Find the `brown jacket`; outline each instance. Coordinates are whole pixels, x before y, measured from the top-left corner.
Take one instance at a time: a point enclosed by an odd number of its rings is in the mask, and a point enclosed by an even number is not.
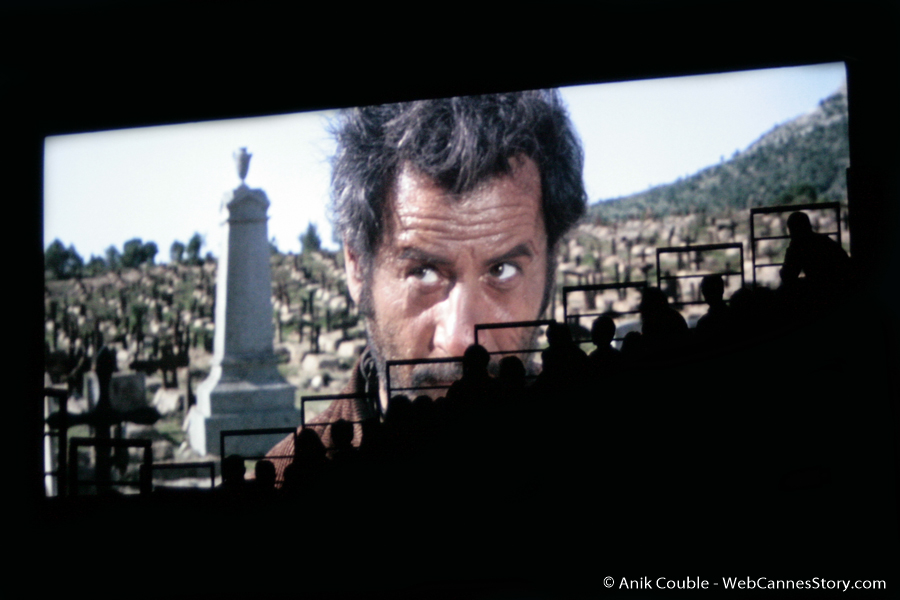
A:
[[[342,419],[348,421],[354,422],[354,446],[359,446],[362,436],[362,428],[359,422],[370,416],[372,411],[362,399],[333,401],[329,407],[306,425],[317,432],[326,448],[332,448],[330,424]],[[378,393],[378,379],[374,359],[366,347],[361,354],[354,367],[352,379],[340,393],[344,394]],[[275,464],[277,481],[282,481],[286,467],[293,461],[294,451],[294,435],[289,435],[271,449],[266,456]]]

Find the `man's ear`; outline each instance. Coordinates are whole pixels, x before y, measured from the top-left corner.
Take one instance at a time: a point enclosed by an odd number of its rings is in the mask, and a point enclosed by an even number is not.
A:
[[[359,254],[351,250],[345,239],[343,246],[344,250],[345,267],[347,278],[347,288],[355,304],[359,305],[363,284],[363,274]]]

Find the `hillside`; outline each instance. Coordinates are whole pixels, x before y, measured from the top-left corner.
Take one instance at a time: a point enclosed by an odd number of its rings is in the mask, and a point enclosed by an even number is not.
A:
[[[655,218],[701,212],[713,215],[731,210],[788,203],[796,198],[798,202],[819,201],[846,201],[846,169],[849,165],[848,115],[846,87],[842,87],[808,113],[773,128],[742,152],[737,152],[731,159],[704,169],[692,176],[625,197],[598,202],[590,207],[589,214],[594,222]]]

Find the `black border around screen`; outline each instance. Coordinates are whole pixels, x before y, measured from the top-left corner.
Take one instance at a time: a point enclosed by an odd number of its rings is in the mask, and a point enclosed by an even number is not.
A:
[[[42,325],[41,162],[43,138],[48,135],[124,127],[272,114],[418,98],[839,61],[848,63],[852,164],[866,170],[871,182],[867,199],[853,207],[852,238],[863,243],[853,254],[864,261],[870,297],[894,308],[887,329],[886,364],[898,365],[896,292],[898,276],[898,131],[894,91],[898,84],[897,9],[838,2],[799,3],[737,2],[724,14],[716,14],[721,4],[695,1],[669,6],[651,1],[593,10],[580,7],[512,14],[471,15],[416,20],[416,28],[390,14],[335,15],[320,8],[300,22],[273,5],[252,9],[228,2],[211,16],[212,3],[146,2],[124,10],[93,2],[81,8],[4,9],[22,41],[5,42],[7,56],[15,57],[4,76],[13,99],[9,117],[13,134],[12,205],[25,207],[24,225],[8,237],[7,256],[22,256],[12,275],[23,283],[19,299],[25,316],[12,331],[13,343],[25,345],[26,368],[9,401],[21,402],[10,418],[22,420],[22,510],[38,524],[44,519],[40,479],[40,405],[35,396],[42,383],[40,333]],[[118,530],[123,514],[94,518],[105,536]],[[445,573],[437,567],[432,578],[457,583],[467,574]],[[49,543],[65,543],[54,531],[34,528]],[[900,488],[898,441],[894,442],[894,476]],[[374,583],[358,587],[363,593],[381,589]],[[890,380],[895,396],[900,389],[896,373]],[[335,6],[334,13],[353,11]]]

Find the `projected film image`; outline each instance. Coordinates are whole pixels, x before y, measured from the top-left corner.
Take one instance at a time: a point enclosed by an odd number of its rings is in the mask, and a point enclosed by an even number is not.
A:
[[[714,378],[739,371],[757,359],[753,345],[836,308],[853,286],[846,171],[850,163],[845,65],[827,64],[438,99],[357,108],[47,137],[44,148],[45,386],[45,487],[47,496],[167,493],[288,495],[343,477],[378,477],[393,463],[482,465],[466,475],[498,488],[531,479],[562,478],[560,466],[540,451],[558,441],[578,458],[612,451],[637,430],[599,433],[596,424],[651,412],[649,447],[668,447],[678,422],[684,439],[710,440],[690,423],[696,408],[664,401],[696,376],[696,365],[715,360]],[[744,415],[746,428],[716,441],[734,449],[730,465],[755,471],[775,462],[742,446],[755,416]],[[699,448],[679,442],[677,451],[693,457]],[[731,379],[721,393],[744,393]],[[544,440],[523,445],[523,430]]]

